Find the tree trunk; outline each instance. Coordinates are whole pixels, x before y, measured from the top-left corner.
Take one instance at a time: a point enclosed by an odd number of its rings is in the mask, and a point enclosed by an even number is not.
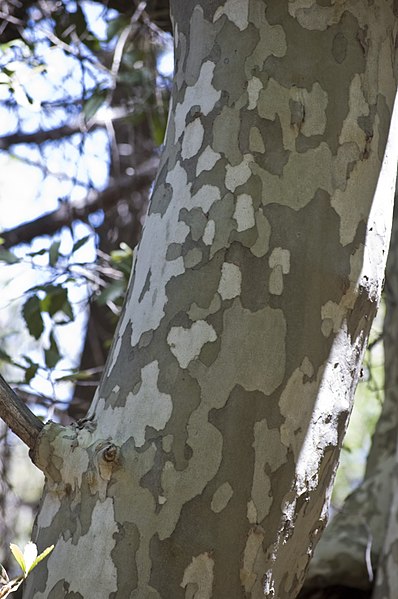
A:
[[[389,234],[397,151],[391,143],[378,182],[395,92],[393,67],[393,1],[322,3],[280,0],[229,0],[222,2],[175,0],[172,4],[176,51],[176,73],[165,147],[126,302],[103,378],[86,421],[77,428],[47,424],[32,457],[48,477],[35,533],[40,548],[56,543],[53,553],[32,572],[24,598],[199,599],[294,598],[299,591],[310,556],[325,523],[328,498],[368,332],[379,301]]]

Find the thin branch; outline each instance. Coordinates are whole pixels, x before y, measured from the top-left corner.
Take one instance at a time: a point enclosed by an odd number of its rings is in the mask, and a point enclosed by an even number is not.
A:
[[[82,205],[78,206],[63,202],[58,209],[33,221],[25,223],[7,231],[0,232],[0,236],[4,241],[2,248],[9,248],[21,243],[28,243],[38,236],[45,235],[52,235],[65,226],[70,226],[73,221],[80,220],[85,221],[91,213],[101,209],[106,210],[115,205],[123,192],[138,191],[150,186],[154,179],[157,171],[158,159],[148,161],[147,166],[140,168],[133,176],[124,176],[114,185],[101,192],[91,190]]]
[[[50,141],[60,140],[61,139],[78,133],[82,133],[81,127],[79,125],[73,126],[67,125],[48,130],[41,130],[31,133],[26,133],[20,132],[0,137],[0,149],[5,150],[14,145],[21,144],[41,144]]]
[[[80,122],[72,125],[65,125],[47,130],[40,129],[32,133],[17,132],[9,135],[0,136],[0,150],[7,150],[12,146],[20,144],[32,144],[39,145],[51,141],[56,141],[77,134],[87,133],[88,130],[93,131],[94,129],[106,127],[106,121],[95,116],[90,122],[89,126],[84,125]],[[121,121],[129,117],[132,113],[123,107],[112,107],[110,119],[115,122]]]
[[[44,425],[29,409],[15,392],[11,388],[6,382],[0,374],[0,416],[13,432],[32,450],[35,446],[37,438]]]

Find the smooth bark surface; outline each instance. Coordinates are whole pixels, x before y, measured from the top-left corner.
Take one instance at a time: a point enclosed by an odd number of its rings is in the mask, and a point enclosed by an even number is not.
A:
[[[390,227],[396,154],[390,154],[378,184],[395,93],[393,65],[395,15],[392,1],[343,1],[331,6],[309,0],[229,0],[225,2],[176,0],[171,4],[175,28],[176,72],[165,147],[125,307],[107,366],[87,421],[78,427],[46,426],[34,458],[48,478],[35,534],[39,547],[57,544],[49,559],[34,570],[25,590],[25,598],[193,599],[294,598],[300,588],[308,561],[325,523],[328,498],[368,332],[379,301]]]

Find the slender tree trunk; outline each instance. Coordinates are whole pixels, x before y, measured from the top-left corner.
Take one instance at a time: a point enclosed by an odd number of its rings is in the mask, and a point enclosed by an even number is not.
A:
[[[328,498],[368,332],[378,304],[388,242],[397,155],[396,147],[391,144],[378,182],[395,92],[393,67],[393,1],[322,3],[280,0],[229,0],[222,2],[176,0],[171,4],[175,30],[176,70],[166,144],[127,299],[107,366],[86,423],[78,427],[45,426],[33,458],[46,474],[47,483],[37,523],[38,546],[57,545],[48,560],[35,569],[25,591],[25,598],[195,599],[294,598],[299,591],[310,556],[325,523]]]

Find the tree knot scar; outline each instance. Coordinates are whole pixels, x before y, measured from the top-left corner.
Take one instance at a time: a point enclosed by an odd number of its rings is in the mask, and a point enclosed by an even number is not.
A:
[[[108,463],[116,462],[119,454],[119,449],[116,445],[112,444],[109,445],[103,449],[102,454],[103,460]]]

